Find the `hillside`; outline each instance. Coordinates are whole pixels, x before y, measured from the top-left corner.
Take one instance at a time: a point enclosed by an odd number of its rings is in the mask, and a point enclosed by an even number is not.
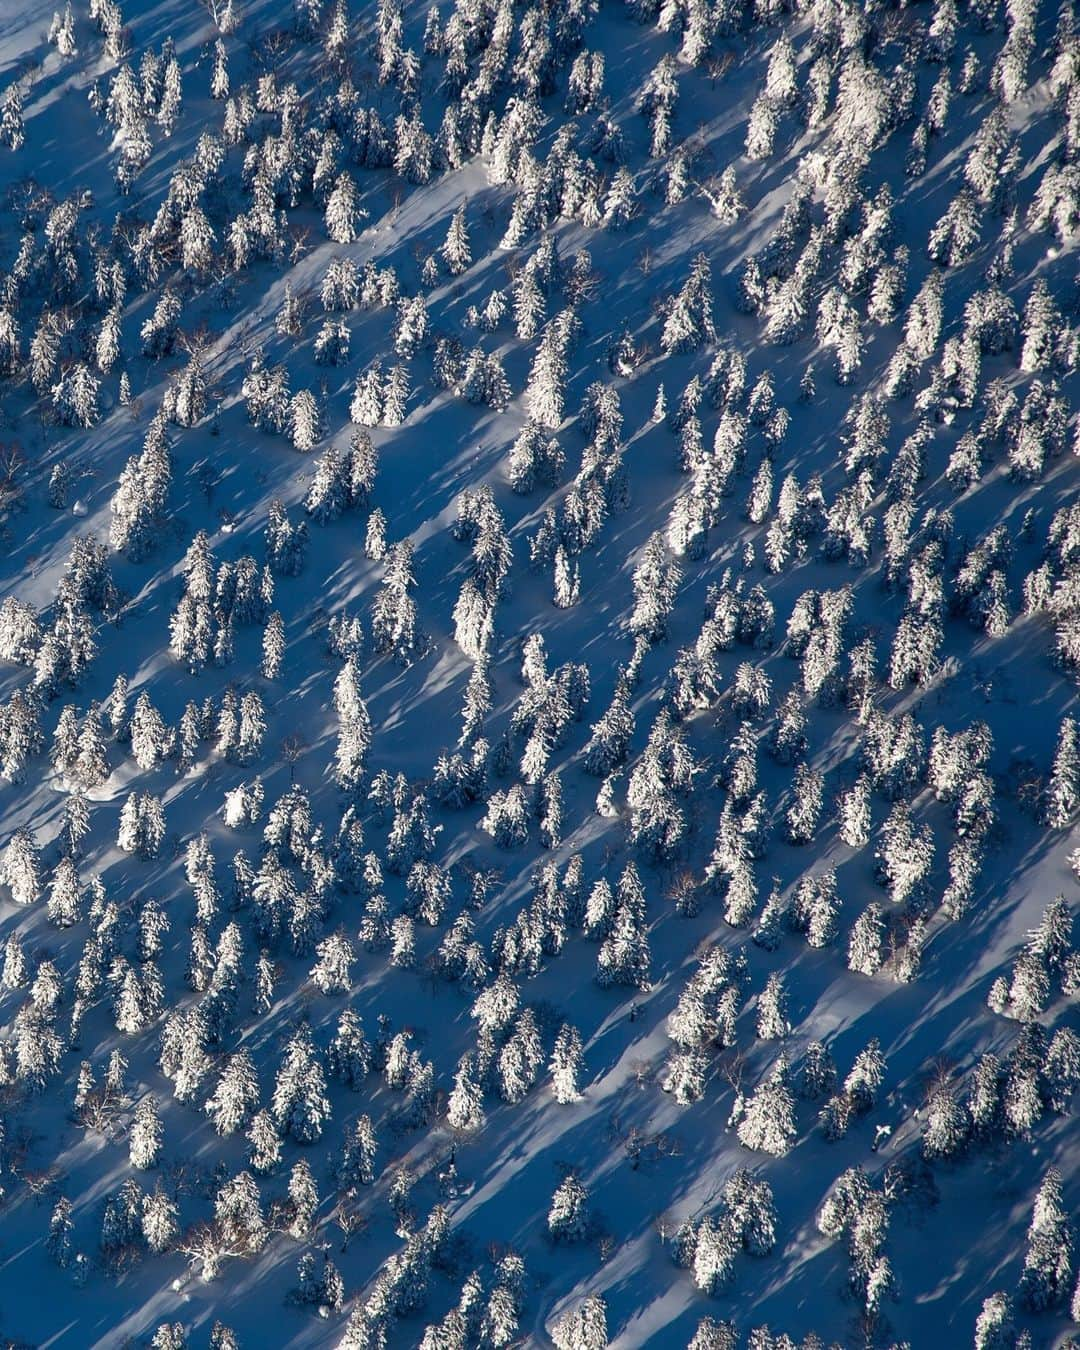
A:
[[[985,0],[899,6],[726,0],[461,0],[440,5],[89,2],[89,9],[7,8],[0,46],[0,1338],[36,1347],[663,1347],[1058,1347],[1080,1342],[1080,1162],[1076,819],[1080,813],[1080,433],[1073,405],[1080,359],[1080,34],[1072,9]]]

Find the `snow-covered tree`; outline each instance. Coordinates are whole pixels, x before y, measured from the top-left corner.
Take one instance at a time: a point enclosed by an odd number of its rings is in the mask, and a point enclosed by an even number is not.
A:
[[[737,1120],[737,1132],[740,1141],[745,1147],[769,1153],[775,1156],[782,1156],[790,1150],[797,1134],[794,1109],[794,1097],[788,1085],[788,1069],[786,1061],[781,1058],[748,1098],[740,1102]]]
[[[1073,1230],[1063,1205],[1061,1173],[1051,1167],[1045,1175],[1035,1198],[1027,1238],[1027,1249],[1018,1284],[1018,1293],[1023,1306],[1035,1313],[1063,1305],[1071,1292],[1073,1269]]]
[[[606,1302],[600,1294],[591,1294],[575,1308],[563,1314],[551,1328],[551,1338],[558,1350],[605,1350],[609,1343]]]
[[[301,1143],[310,1143],[320,1138],[331,1111],[330,1102],[326,1095],[323,1071],[315,1054],[310,1033],[306,1026],[301,1026],[290,1039],[285,1048],[271,1099],[273,1117],[281,1131]]]
[[[158,1165],[162,1150],[163,1127],[153,1097],[147,1093],[138,1103],[135,1110],[129,1136],[129,1154],[131,1165],[140,1170],[151,1169]]]
[[[547,1219],[547,1229],[552,1240],[558,1243],[574,1243],[586,1240],[589,1234],[591,1222],[588,1191],[577,1176],[571,1173],[567,1175],[554,1192]]]

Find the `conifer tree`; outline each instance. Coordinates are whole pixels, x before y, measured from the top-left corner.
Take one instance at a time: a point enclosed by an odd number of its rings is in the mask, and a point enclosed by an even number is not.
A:
[[[591,1221],[588,1192],[579,1179],[571,1172],[555,1190],[547,1218],[548,1235],[557,1243],[575,1243],[583,1241],[588,1237]]]
[[[781,1059],[760,1083],[751,1096],[740,1104],[741,1108],[738,1117],[738,1136],[743,1146],[779,1156],[786,1154],[790,1149],[797,1133],[794,1112],[794,1098],[788,1086],[788,1072],[786,1060]]]
[[[447,1100],[447,1122],[452,1129],[472,1133],[483,1128],[485,1121],[482,1090],[476,1080],[476,1070],[473,1056],[467,1054],[459,1062],[452,1089]]]
[[[1027,1239],[1027,1249],[1018,1285],[1020,1301],[1029,1311],[1040,1312],[1063,1304],[1071,1292],[1073,1268],[1072,1263],[1073,1231],[1062,1204],[1062,1178],[1056,1168],[1050,1168],[1045,1175],[1035,1198]]]
[[[334,243],[349,244],[357,238],[362,220],[367,216],[360,204],[355,181],[346,171],[338,176],[326,203],[324,222],[327,235]]]
[[[132,1166],[142,1170],[154,1168],[161,1158],[163,1129],[153,1097],[149,1094],[140,1099],[136,1107],[129,1137],[129,1155]]]
[[[465,218],[465,208],[463,204],[454,212],[445,241],[439,252],[451,276],[459,276],[471,266],[472,260],[468,229]]]
[[[580,1305],[564,1314],[551,1328],[551,1338],[558,1350],[604,1350],[609,1345],[606,1303],[601,1295],[594,1294],[588,1296]]]
[[[1043,804],[1043,816],[1046,823],[1052,829],[1066,828],[1080,805],[1080,747],[1075,719],[1067,716],[1062,720],[1052,770],[1046,786]]]
[[[297,1142],[308,1143],[319,1139],[330,1115],[330,1102],[326,1095],[324,1075],[314,1052],[310,1034],[306,1026],[301,1026],[290,1039],[285,1048],[273,1091],[271,1106],[274,1120],[282,1132],[293,1137]]]

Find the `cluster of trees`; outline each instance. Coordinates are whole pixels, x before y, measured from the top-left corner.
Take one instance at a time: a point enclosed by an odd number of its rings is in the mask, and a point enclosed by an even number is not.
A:
[[[672,1049],[656,1081],[686,1111],[732,1084],[731,1138],[750,1153],[782,1160],[814,1122],[823,1141],[842,1138],[882,1100],[888,1063],[874,1036],[840,1074],[830,1044],[801,1036],[782,963],[797,943],[861,981],[936,979],[933,937],[994,903],[982,875],[1015,804],[988,722],[931,712],[957,654],[1030,630],[1069,679],[1080,671],[1080,511],[1057,492],[1072,431],[1078,328],[1053,266],[1028,275],[1020,250],[1067,249],[1080,222],[1080,36],[1064,11],[1052,33],[1029,0],[913,14],[901,39],[880,13],[812,3],[795,26],[770,7],[634,0],[622,18],[648,25],[656,58],[622,113],[592,5],[432,7],[420,33],[397,0],[381,0],[364,24],[344,1],[295,0],[292,28],[258,36],[229,0],[213,4],[206,60],[191,64],[172,38],[138,49],[117,0],[91,0],[92,35],[69,5],[51,24],[52,60],[92,64],[88,106],[107,132],[117,197],[110,229],[87,194],[14,184],[19,237],[0,289],[0,380],[58,431],[45,501],[65,511],[75,477],[126,420],[143,421],[132,380],[155,401],[112,494],[105,538],[77,536],[48,605],[9,595],[0,606],[0,658],[18,672],[0,711],[0,779],[21,785],[48,765],[65,801],[54,835],[33,815],[3,841],[0,880],[14,906],[69,934],[72,962],[20,926],[5,936],[0,985],[13,998],[0,1073],[17,1106],[70,1085],[74,1124],[123,1132],[131,1172],[102,1202],[95,1257],[115,1270],[134,1252],[185,1252],[206,1278],[286,1237],[303,1246],[292,1303],[347,1314],[342,1345],[379,1346],[426,1301],[432,1271],[454,1272],[453,1162],[422,1219],[407,1171],[385,1166],[401,1135],[443,1124],[464,1141],[482,1139],[491,1112],[545,1095],[567,1109],[589,1092],[589,1033],[529,991],[543,971],[558,981],[583,949],[604,1006],[654,995],[658,875],[676,871],[674,914],[720,921],[664,1014]],[[1009,1051],[983,1051],[959,1085],[936,1074],[921,1117],[924,1165],[1032,1134],[1047,1113],[1066,1113],[1080,1078],[1080,1042],[1056,1014],[1080,987],[1069,900],[1060,896],[985,992],[988,1010],[1021,1026]],[[150,675],[118,676],[104,702],[78,695],[120,643],[106,624],[140,608],[113,578],[165,555],[184,490],[176,466],[237,404],[271,456],[278,437],[306,457],[300,509],[269,502],[259,558],[191,527],[167,626],[152,613],[186,701],[177,718]],[[464,548],[450,613],[379,488],[380,445],[443,399],[497,429],[499,470],[459,492],[449,532]],[[272,792],[269,743],[307,650],[297,589],[312,535],[347,517],[377,581],[364,616],[337,612],[326,627],[329,797],[296,782]],[[719,232],[747,218],[762,166],[796,143],[776,228],[755,233],[729,295],[712,235],[614,332],[596,257],[694,204]],[[420,662],[446,631],[461,665],[460,737],[432,745],[427,777],[385,766],[364,691],[373,664]],[[679,1227],[675,1261],[708,1296],[727,1288],[742,1252],[766,1257],[779,1241],[770,1187],[745,1168],[726,1180],[718,1208]],[[851,1291],[871,1329],[898,1285],[887,1252],[889,1206],[902,1184],[852,1168],[839,1176],[817,1218],[822,1234],[848,1243]],[[502,220],[447,195],[447,215],[409,258],[358,257],[379,190],[407,196],[475,161],[506,197]],[[381,967],[456,987],[469,1011],[468,1045],[453,1056],[384,1014],[370,1035],[350,1001],[362,970]],[[424,1350],[513,1343],[530,1282],[513,1251],[466,1275],[457,1305],[423,1332]],[[382,1182],[401,1246],[360,1290],[313,1250],[327,1178],[301,1151],[319,1144],[346,1235],[362,1189]],[[1060,1176],[1051,1170],[1038,1193],[1016,1296],[1026,1313],[1080,1308]],[[733,43],[761,68],[730,163],[707,154],[686,107]],[[246,1164],[191,1203],[167,1182],[177,1109],[199,1113],[219,1137],[243,1136]],[[1027,801],[1037,829],[1066,832],[1080,811],[1078,726],[1065,715]],[[825,402],[805,364],[795,393],[746,341],[755,330],[765,348],[814,344],[831,367],[829,468],[815,473],[799,440]],[[223,888],[209,832],[169,837],[172,800],[198,774],[236,844]],[[553,609],[528,618],[516,691],[497,687],[517,571],[543,575]],[[225,310],[256,290],[274,295],[273,333],[240,350],[200,326],[205,300]],[[555,1189],[545,1230],[559,1248],[596,1236],[586,1172]],[[541,630],[589,621],[596,580],[618,601],[602,655],[586,642],[556,665]],[[28,167],[36,146],[29,71],[0,95],[1,152]],[[610,1339],[606,1298],[592,1291],[550,1325],[559,1350],[600,1350]],[[248,1026],[293,1004],[289,973],[330,1017],[294,1020],[269,1066],[243,1045]],[[493,914],[472,851],[533,864],[524,899]],[[104,852],[114,844],[153,885],[181,855],[187,892],[175,906],[109,875]],[[628,510],[642,437],[671,507],[640,530]],[[86,1279],[71,1199],[58,1198],[47,1236],[56,1263]],[[1015,1344],[1010,1298],[992,1293],[978,1316],[976,1346]],[[1014,107],[1038,80],[1051,95],[1031,166]],[[902,240],[905,187],[941,180],[941,206]],[[981,519],[971,504],[1003,485],[1031,509],[1020,524]],[[303,255],[310,222],[324,252],[311,293],[275,279]],[[479,828],[464,857],[443,836],[449,811]],[[706,1317],[694,1350],[735,1345],[732,1326]],[[485,269],[488,245],[510,254],[504,285]],[[562,223],[599,241],[563,256]],[[644,427],[623,427],[654,372]],[[153,1334],[162,1350],[186,1344],[181,1323]],[[588,843],[599,831],[616,842],[601,864]],[[125,1054],[152,1065],[134,1087]],[[258,668],[236,659],[259,633]],[[794,1344],[756,1328],[752,1345]]]

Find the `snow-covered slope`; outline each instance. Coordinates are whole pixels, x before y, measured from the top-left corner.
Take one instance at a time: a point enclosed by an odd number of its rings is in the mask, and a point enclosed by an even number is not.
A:
[[[0,10],[0,504],[3,533],[0,693],[1,1336],[35,1346],[510,1346],[1064,1345],[1080,1307],[1071,1225],[1080,1197],[1072,1093],[1080,1078],[1071,828],[1080,805],[1077,433],[1080,44],[1071,10],[985,0],[899,7],[692,0],[413,5],[90,2],[90,10]]]

